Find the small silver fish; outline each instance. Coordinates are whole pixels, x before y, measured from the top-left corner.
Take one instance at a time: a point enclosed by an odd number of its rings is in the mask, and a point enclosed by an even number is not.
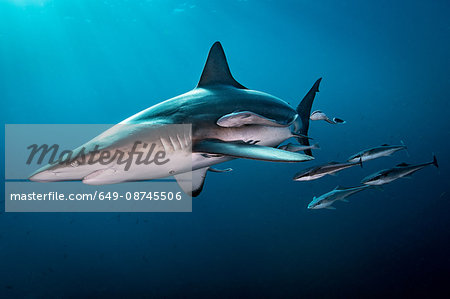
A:
[[[406,163],[402,163],[390,169],[382,170],[367,177],[362,180],[362,183],[366,185],[381,185],[389,183],[397,179],[402,178],[409,178],[412,174],[421,169],[429,165],[433,165],[438,168],[438,163],[436,157],[437,156],[433,156],[433,161],[426,163],[415,165],[411,165]]]
[[[314,121],[319,120],[323,120],[331,124],[343,124],[347,122],[339,118],[334,117],[336,118],[331,119],[324,113],[320,110],[317,110],[311,113],[313,114],[310,115],[310,119]]]
[[[339,171],[359,164],[362,168],[362,160],[354,163],[350,162],[338,163],[340,162],[332,162],[322,165],[308,168],[296,174],[293,179],[295,181],[309,181],[313,180],[318,179],[328,174],[334,174]]]
[[[386,144],[361,151],[349,157],[347,161],[350,162],[354,162],[359,161],[361,158],[363,162],[381,157],[389,156],[398,151],[403,150],[407,150],[407,148],[403,142],[400,142],[403,144],[399,145],[390,145]]]
[[[308,205],[308,209],[336,209],[332,205],[335,201],[339,200],[347,202],[346,198],[354,194],[372,186],[364,185],[362,186],[347,188],[345,188],[338,186],[333,190],[318,197],[314,197],[312,201]]]
[[[292,144],[294,143],[287,143],[289,144],[282,145],[278,147],[280,149],[289,151],[294,152],[309,150],[314,149],[320,149],[320,147],[318,143],[316,143],[312,145],[307,146]]]

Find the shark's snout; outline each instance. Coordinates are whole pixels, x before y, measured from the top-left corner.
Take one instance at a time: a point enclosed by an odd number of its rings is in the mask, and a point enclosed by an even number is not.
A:
[[[31,181],[40,182],[53,181],[57,177],[56,173],[50,170],[46,170],[44,171],[38,172],[31,175],[28,179]]]

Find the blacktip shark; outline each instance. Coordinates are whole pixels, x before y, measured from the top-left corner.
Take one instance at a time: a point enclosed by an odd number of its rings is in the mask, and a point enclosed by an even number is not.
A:
[[[345,202],[349,202],[345,199],[348,197],[367,188],[372,187],[367,185],[355,187],[349,188],[345,188],[338,186],[333,190],[318,197],[314,197],[312,201],[308,205],[308,209],[336,209],[332,205],[335,201],[340,200]]]
[[[363,162],[381,157],[389,156],[398,151],[403,150],[407,150],[407,148],[403,142],[400,142],[403,144],[399,145],[390,145],[386,144],[361,151],[349,157],[347,161],[350,162],[354,162],[359,161],[361,158]]]
[[[411,165],[406,163],[402,163],[390,169],[382,170],[363,179],[361,183],[368,185],[381,185],[389,183],[397,179],[402,178],[409,178],[412,174],[421,169],[429,165],[433,165],[437,168],[439,167],[437,161],[436,156],[433,155],[433,161],[426,163],[415,165]]]
[[[322,78],[317,80],[295,110],[288,103],[267,93],[248,89],[236,81],[232,76],[221,44],[217,41],[211,48],[198,84],[193,90],[155,105],[132,116],[112,127],[74,151],[86,150],[86,157],[100,155],[93,147],[99,145],[99,151],[105,151],[119,149],[126,153],[132,152],[136,138],[150,144],[156,145],[156,149],[164,151],[166,160],[164,165],[135,165],[127,171],[116,159],[107,165],[90,164],[78,160],[67,163],[49,164],[36,171],[29,179],[33,181],[44,182],[79,180],[88,185],[98,185],[163,178],[173,175],[185,192],[194,197],[199,195],[202,190],[206,173],[211,166],[236,158],[240,158],[279,162],[299,162],[312,160],[311,149],[306,149],[304,154],[275,148],[284,141],[294,136],[301,145],[308,146],[309,142],[307,135],[312,104]],[[172,124],[191,124],[190,130],[168,130],[163,127]],[[142,150],[143,143],[137,146]],[[190,180],[192,184],[185,183]]]
[[[338,163],[340,162],[330,162],[326,164],[312,167],[299,172],[294,176],[293,181],[309,181],[313,180],[318,179],[327,175],[334,175],[338,172],[345,169],[352,167],[359,164],[362,168],[362,160],[354,163],[350,162]]]
[[[336,118],[331,119],[323,112],[321,110],[317,110],[313,112],[312,112],[310,116],[310,119],[314,121],[319,120],[323,120],[331,124],[343,124],[347,122],[339,118],[334,117]]]

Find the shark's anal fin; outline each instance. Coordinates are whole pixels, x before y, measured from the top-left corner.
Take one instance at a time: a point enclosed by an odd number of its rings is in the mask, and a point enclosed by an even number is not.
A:
[[[201,192],[203,188],[206,175],[208,167],[203,168],[199,169],[193,171],[174,175],[177,182],[183,191],[190,196],[194,197],[198,196]]]
[[[241,111],[239,112],[234,112],[223,116],[217,120],[217,125],[224,127],[240,127],[244,125],[264,125],[269,126],[282,127],[289,126],[289,123],[281,123],[271,119],[265,117],[250,111]]]
[[[201,153],[218,154],[239,158],[269,161],[276,162],[298,162],[311,160],[315,158],[306,155],[294,152],[291,152],[274,148],[252,144],[248,144],[240,141],[228,142],[216,139],[208,139],[197,142],[193,146],[193,152]]]
[[[220,42],[215,42],[211,48],[204,68],[199,82],[197,87],[206,87],[216,85],[224,85],[231,86],[242,89],[247,89],[243,86],[234,79],[230,71],[226,58],[225,54]]]

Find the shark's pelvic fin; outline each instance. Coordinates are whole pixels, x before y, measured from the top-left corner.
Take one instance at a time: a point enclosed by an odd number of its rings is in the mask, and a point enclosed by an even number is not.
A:
[[[225,54],[220,42],[215,42],[211,48],[204,68],[199,82],[197,87],[206,87],[214,85],[226,85],[236,87],[234,88],[247,89],[243,86],[234,79],[230,71],[226,58]]]
[[[316,94],[319,90],[319,86],[322,79],[323,78],[319,78],[314,84],[307,94],[305,96],[300,103],[297,108],[297,112],[300,118],[296,120],[295,130],[299,133],[308,136],[309,123],[312,105]],[[303,145],[309,146],[309,140],[306,138],[298,138],[298,142]],[[311,149],[308,149],[303,152],[307,155],[312,155]]]
[[[244,125],[260,125],[280,127],[285,127],[291,125],[289,124],[280,123],[275,120],[267,118],[256,113],[249,111],[243,111],[239,112],[234,112],[223,116],[217,121],[217,125],[224,127],[240,127]]]
[[[206,175],[208,168],[209,167],[205,167],[191,172],[188,172],[175,175],[174,176],[182,190],[187,194],[193,197],[197,197],[201,192],[203,188]]]
[[[245,143],[241,141],[227,142],[216,139],[208,139],[197,142],[193,146],[193,152],[225,155],[240,158],[278,162],[298,162],[311,160],[315,158],[306,155],[294,152],[291,152],[274,148],[252,144]]]

